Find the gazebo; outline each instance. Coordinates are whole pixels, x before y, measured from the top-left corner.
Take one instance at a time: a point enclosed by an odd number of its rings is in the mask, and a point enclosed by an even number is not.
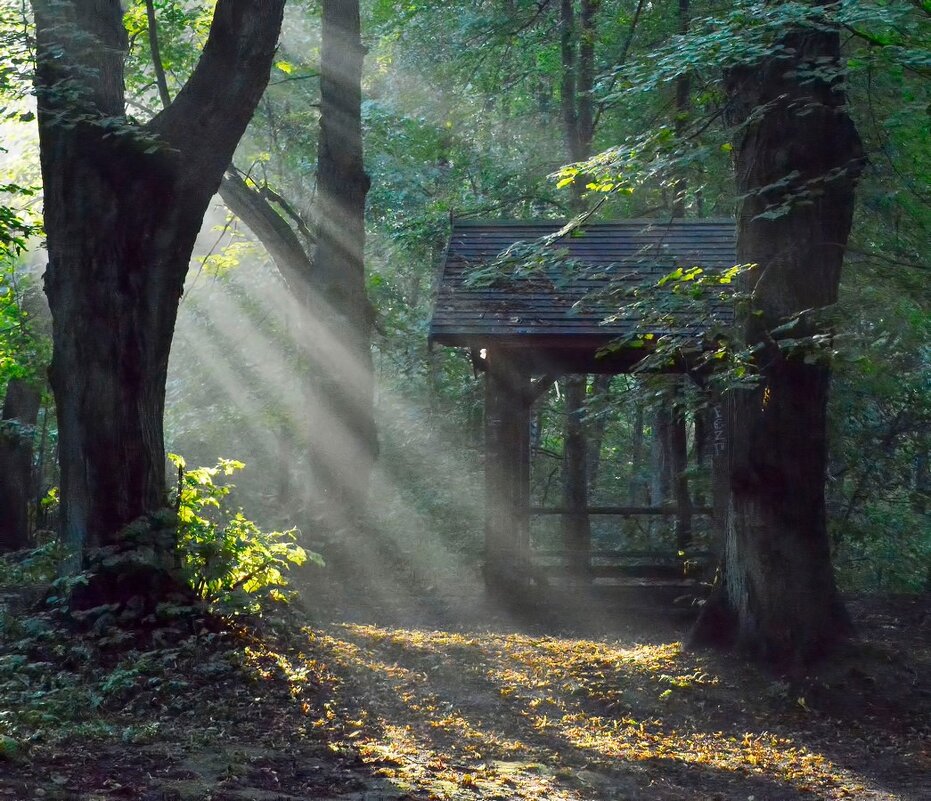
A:
[[[708,325],[685,320],[678,329],[674,320],[638,341],[633,336],[643,332],[643,321],[635,314],[624,314],[625,288],[654,284],[677,268],[729,269],[736,263],[734,220],[630,220],[592,224],[570,230],[557,221],[454,222],[438,284],[429,337],[432,344],[469,349],[474,364],[485,376],[485,577],[489,584],[507,588],[525,584],[535,577],[530,546],[530,514],[565,514],[565,509],[532,509],[530,504],[531,408],[558,377],[572,374],[627,373],[644,358],[650,340],[670,331],[700,343]],[[521,269],[517,246],[542,242],[539,250],[524,253],[539,254],[537,269]],[[613,508],[584,510],[596,514],[652,514],[657,509]],[[731,316],[730,304],[718,302],[707,311],[720,322]],[[721,456],[723,429],[715,432],[715,453]]]

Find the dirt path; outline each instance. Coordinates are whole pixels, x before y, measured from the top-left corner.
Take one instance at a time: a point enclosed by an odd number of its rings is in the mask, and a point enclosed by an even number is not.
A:
[[[21,759],[0,759],[0,797],[57,801],[245,801],[467,799],[782,801],[834,799],[925,801],[931,796],[931,753],[929,749],[931,637],[927,601],[854,604],[865,638],[857,660],[794,687],[771,679],[733,658],[682,651],[683,622],[625,598],[613,607],[604,597],[596,607],[583,598],[508,610],[477,601],[475,595],[445,592],[424,598],[412,593],[362,604],[348,592],[319,607],[313,623],[277,647],[258,637],[206,659],[200,644],[176,655],[162,673],[150,669],[119,703],[89,714],[84,733],[36,740]],[[153,674],[178,688],[149,692]]]
[[[920,687],[912,665],[888,664],[888,650],[799,689],[769,679],[734,660],[684,652],[677,638],[682,629],[654,617],[648,622],[620,618],[619,632],[584,637],[543,635],[500,626],[492,633],[471,628],[458,631],[352,623],[332,626],[313,632],[313,649],[338,678],[333,704],[347,726],[323,719],[318,725],[354,748],[379,776],[390,779],[400,791],[424,791],[435,798],[566,799],[715,799],[768,801],[817,798],[894,799],[917,801],[931,797],[931,764],[926,715],[916,706],[922,698],[927,711],[927,684]],[[876,681],[897,682],[897,686],[877,686]],[[878,667],[879,679],[866,671]]]

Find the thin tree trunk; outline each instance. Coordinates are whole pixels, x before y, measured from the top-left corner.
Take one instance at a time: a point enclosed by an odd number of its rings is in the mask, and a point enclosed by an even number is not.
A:
[[[314,281],[311,290],[319,296],[323,319],[322,334],[314,339],[312,357],[321,371],[312,436],[312,461],[324,514],[330,528],[341,528],[362,516],[378,446],[373,414],[374,378],[370,345],[373,314],[366,294],[364,267],[364,210],[370,180],[364,169],[361,121],[361,78],[363,55],[358,0],[324,0],[321,61],[321,113],[317,176],[317,241]],[[342,358],[333,360],[332,350],[339,349]]]
[[[42,502],[46,493],[46,484],[45,480],[49,434],[49,406],[47,402],[40,410],[42,420],[33,488],[34,494],[34,506],[36,517],[36,529],[49,528],[47,521],[48,514],[43,510]]]
[[[704,472],[708,465],[708,455],[711,444],[710,439],[711,430],[710,417],[710,408],[700,400],[693,408],[694,420],[694,429],[693,450],[695,466],[700,475],[704,475]],[[695,504],[700,507],[705,506],[706,498],[704,492],[696,489]]]
[[[668,503],[672,498],[673,478],[672,430],[674,425],[673,416],[673,390],[666,377],[659,378],[665,385],[662,389],[661,395],[653,412],[651,446],[650,456],[651,460],[650,502],[653,507],[660,507]]]
[[[575,7],[574,0],[561,0],[560,10],[561,84],[560,92],[564,134],[566,141],[566,148],[570,159],[577,161],[582,158],[581,153],[576,99],[577,95]],[[572,184],[574,201],[578,202],[581,193],[580,182]]]
[[[676,547],[680,552],[692,545],[692,503],[689,489],[688,472],[688,458],[687,425],[681,379],[676,383],[673,397],[669,447],[671,460],[672,491],[677,511],[675,529]]]
[[[12,379],[8,384],[0,422],[0,551],[13,551],[29,547],[29,507],[32,496],[33,452],[34,432],[41,399],[41,392],[39,388],[21,379]]]
[[[691,544],[691,501],[689,493],[687,473],[687,439],[686,420],[682,400],[682,381],[678,378],[674,378],[669,392],[664,394],[662,402],[669,408],[659,410],[657,434],[660,438],[659,447],[663,455],[661,469],[663,473],[661,480],[664,484],[668,483],[668,493],[675,501],[677,512],[675,527],[676,548],[682,550]],[[687,130],[690,105],[691,78],[686,72],[677,78],[675,88],[675,110],[674,129],[676,137],[681,143]],[[679,168],[673,187],[673,200],[672,217],[685,218],[688,182],[684,168]],[[690,9],[689,0],[678,0],[678,31],[680,35],[688,34]]]
[[[576,21],[576,5],[574,0],[562,0],[560,8],[560,41],[562,62],[561,107],[567,152],[571,161],[580,161],[590,157],[594,131],[593,96],[597,0],[581,0],[578,25]],[[572,376],[566,382],[565,456],[563,466],[563,504],[572,511],[563,517],[564,540],[570,553],[570,570],[578,576],[587,575],[590,563],[591,524],[587,511],[589,491],[588,461],[585,432],[583,422],[586,384],[586,376]],[[579,214],[584,208],[584,179],[577,179],[571,186],[573,211]]]
[[[636,400],[631,435],[631,475],[629,487],[629,498],[632,506],[636,506],[647,502],[647,492],[640,475],[643,467],[644,419],[644,411],[642,401]]]
[[[689,73],[685,73],[676,78],[676,87],[674,131],[677,139],[682,140],[687,130],[690,107],[690,99],[691,79]],[[673,217],[685,217],[688,183],[684,170],[679,169],[679,175],[674,182]],[[688,34],[690,19],[690,0],[678,0],[678,31],[680,35]]]

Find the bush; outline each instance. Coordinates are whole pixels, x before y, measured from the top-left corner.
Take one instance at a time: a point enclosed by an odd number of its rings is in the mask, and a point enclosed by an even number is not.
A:
[[[221,458],[215,467],[201,467],[188,470],[182,457],[169,453],[170,462],[178,469],[178,482],[174,499],[178,516],[178,545],[183,568],[192,587],[209,605],[231,611],[258,612],[264,601],[283,601],[289,598],[287,572],[292,565],[303,565],[307,560],[322,566],[323,561],[319,554],[307,551],[297,544],[297,529],[266,532],[244,515],[241,509],[231,514],[224,509],[223,502],[233,488],[232,484],[217,483],[218,478],[232,475],[245,466],[242,462]]]
[[[58,574],[58,567],[65,554],[65,549],[56,538],[39,547],[0,558],[0,586],[12,586],[28,584],[46,584],[52,582]]]

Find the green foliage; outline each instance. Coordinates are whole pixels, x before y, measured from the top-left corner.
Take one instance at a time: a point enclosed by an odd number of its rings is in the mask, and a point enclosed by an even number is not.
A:
[[[79,635],[53,612],[8,616],[0,630],[0,693],[4,701],[0,714],[0,765],[4,759],[28,758],[32,748],[97,738],[111,739],[117,743],[143,743],[154,735],[160,722],[147,717],[146,712],[154,709],[170,716],[188,713],[205,686],[215,687],[235,675],[244,660],[241,652],[224,632],[192,634],[183,627],[159,629],[151,647],[126,647],[127,641],[116,644],[112,635],[102,636],[94,630]]]
[[[884,492],[873,493],[847,521],[835,519],[832,526],[839,545],[835,559],[839,584],[843,590],[891,593],[922,593],[931,588],[931,524],[927,512],[910,506],[899,484],[896,500]]]
[[[34,292],[34,283],[30,276],[22,274],[13,263],[0,257],[0,395],[11,378],[38,378],[48,362],[50,348],[48,340],[36,330],[30,313],[27,309],[27,294]]]
[[[192,70],[206,40],[213,12],[213,4],[175,0],[155,0],[154,5],[157,17],[160,53],[172,96],[177,92]],[[145,0],[135,0],[128,5],[124,20],[130,43],[127,74],[127,90],[136,101],[157,110],[159,104],[149,46]]]
[[[741,132],[729,126],[722,81],[727,68],[751,65],[772,50],[789,26],[841,25],[848,63],[814,65],[807,78],[843,77],[870,161],[858,191],[859,208],[838,305],[775,323],[774,341],[785,355],[833,364],[830,509],[840,576],[848,588],[918,588],[928,533],[927,463],[929,296],[925,273],[931,251],[927,122],[929,105],[927,12],[922,3],[908,0],[846,0],[833,4],[692,1],[689,32],[680,32],[676,4],[644,3],[628,51],[625,46],[638,3],[606,0],[598,5],[595,100],[597,121],[593,161],[557,172],[567,158],[562,132],[559,5],[532,0],[395,3],[381,0],[363,7],[368,52],[363,96],[366,166],[373,180],[367,203],[368,292],[378,312],[375,339],[382,482],[375,485],[380,530],[392,534],[405,558],[435,548],[436,563],[461,550],[474,565],[481,534],[481,384],[463,352],[425,346],[434,278],[452,218],[566,218],[569,192],[558,181],[584,182],[601,219],[669,216],[679,177],[686,179],[686,217],[734,215],[732,160]],[[218,443],[236,436],[263,480],[242,479],[251,510],[267,528],[280,528],[303,501],[294,490],[269,491],[267,476],[304,473],[300,436],[303,401],[282,391],[300,362],[290,324],[278,314],[280,282],[238,245],[229,252],[212,254],[194,293],[187,292],[181,318],[193,331],[173,357],[168,429],[175,448],[206,464]],[[290,3],[279,63],[236,161],[258,186],[272,186],[312,227],[318,105],[319,8],[313,3]],[[633,442],[649,451],[649,381],[636,377],[611,401],[595,497],[607,505],[629,495],[643,504],[651,467],[648,452],[632,459]],[[643,367],[677,356],[683,342],[655,335],[675,316],[697,314],[729,286],[684,264],[682,271],[611,299],[618,314],[637,314],[645,323],[629,345],[651,355]],[[164,59],[173,93],[192,66],[204,29],[189,33],[206,4],[156,0]],[[555,391],[538,404],[540,493],[558,494],[564,408]],[[485,285],[572,268],[556,253],[532,266],[533,254],[515,248],[496,265],[480,265],[472,280]],[[141,1],[132,5],[131,96],[157,107]],[[704,355],[726,383],[753,380],[752,359],[717,320],[715,344]],[[244,359],[231,345],[230,303],[252,329]],[[687,75],[691,81],[688,113],[675,109],[675,79]],[[214,282],[204,280],[212,268],[239,261]],[[804,325],[815,317],[825,332],[813,338]]]
[[[0,586],[14,586],[18,585],[48,583],[52,582],[57,574],[59,566],[65,554],[65,550],[58,540],[52,540],[46,544],[13,558],[8,557],[0,558]]]
[[[230,476],[245,466],[236,460],[220,459],[215,467],[201,467],[188,470],[182,457],[169,453],[169,459],[179,472],[175,501],[178,513],[178,548],[192,587],[209,604],[225,610],[259,612],[262,600],[281,601],[287,599],[288,580],[285,574],[291,565],[301,565],[308,561],[323,566],[322,557],[297,545],[297,529],[265,532],[244,516],[241,509],[231,514],[223,506],[233,487],[230,483],[218,483],[218,478]]]
[[[27,238],[37,232],[37,227],[28,221],[20,211],[8,205],[0,204],[0,260],[6,261],[18,255],[26,248]],[[34,190],[14,184],[0,185],[0,198],[10,199],[31,197],[35,194]]]

